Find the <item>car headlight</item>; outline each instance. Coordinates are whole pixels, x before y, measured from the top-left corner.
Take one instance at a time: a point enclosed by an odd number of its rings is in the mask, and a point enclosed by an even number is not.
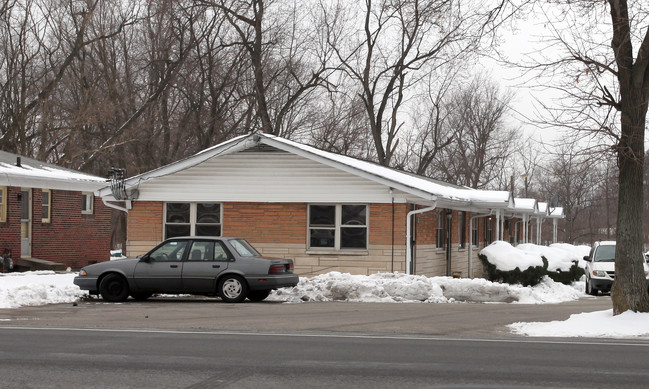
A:
[[[79,273],[80,276],[86,276],[87,274],[87,272],[83,269],[81,269]]]
[[[598,277],[606,277],[606,272],[601,270],[593,270],[592,275]]]

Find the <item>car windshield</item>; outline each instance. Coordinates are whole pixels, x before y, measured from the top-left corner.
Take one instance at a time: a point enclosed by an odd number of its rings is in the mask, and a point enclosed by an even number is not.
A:
[[[260,255],[248,242],[243,239],[230,239],[229,241],[230,245],[234,248],[241,257],[255,257]]]
[[[613,262],[615,259],[615,247],[617,246],[611,245],[602,245],[597,248],[593,260],[596,262]]]

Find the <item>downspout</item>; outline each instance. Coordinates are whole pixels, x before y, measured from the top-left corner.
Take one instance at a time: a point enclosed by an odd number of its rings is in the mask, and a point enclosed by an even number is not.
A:
[[[112,208],[123,212],[128,213],[128,210],[132,209],[132,204],[131,200],[124,200],[125,206],[126,207],[121,207],[117,205],[107,202],[107,201],[103,196],[102,199],[103,204],[110,208]]]
[[[501,233],[500,235],[501,228],[500,230],[501,224],[500,209],[497,209],[496,212],[496,230],[495,232],[496,240],[502,240]]]
[[[435,201],[433,206],[408,212],[407,217],[406,224],[407,222],[406,231],[406,274],[411,274],[412,269],[412,265],[411,260],[412,262],[411,241],[411,220],[413,215],[428,212],[436,209],[438,203]]]
[[[469,250],[468,259],[468,276],[469,278],[473,278],[472,259],[472,245],[473,237],[472,233],[473,229],[472,227],[474,218],[477,218],[489,216],[493,214],[493,210],[489,212],[491,213],[485,214],[478,214],[471,217],[469,221],[469,230],[471,233],[471,238],[469,239],[468,252]]]
[[[394,269],[395,249],[394,245],[395,243],[395,207],[394,196],[392,190],[392,188],[390,188],[391,200],[392,225],[391,240],[391,272],[394,273]]]

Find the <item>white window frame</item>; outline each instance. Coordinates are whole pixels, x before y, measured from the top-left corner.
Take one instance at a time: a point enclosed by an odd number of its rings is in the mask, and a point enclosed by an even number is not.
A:
[[[0,191],[3,191],[0,195],[0,222],[6,222],[7,212],[7,187],[5,186],[0,186]]]
[[[441,250],[445,249],[446,243],[446,209],[441,209],[436,212],[436,230],[435,228],[436,243],[435,241],[436,248]]]
[[[81,213],[84,214],[93,214],[94,210],[94,193],[90,192],[82,192],[82,200]]]
[[[341,204],[323,203],[309,203],[307,209],[307,248],[308,252],[330,252],[334,251],[339,252],[351,252],[356,253],[363,252],[367,252],[369,245],[370,223],[370,208],[368,204],[358,203]],[[334,228],[320,227],[313,227],[313,229],[334,229],[334,247],[311,247],[311,227],[310,222],[311,206],[331,206],[335,207],[335,224]],[[362,228],[366,229],[365,247],[361,248],[341,248],[341,228]],[[364,225],[342,225],[342,206],[364,206],[366,219]]]
[[[196,236],[196,225],[212,225],[220,227],[220,234],[217,236],[222,236],[223,232],[223,204],[220,202],[193,202],[173,201],[169,201],[164,203],[163,208],[164,209],[163,216],[163,239],[167,239],[166,232],[166,226],[175,224],[180,225],[185,225],[188,223],[171,223],[167,222],[167,204],[171,203],[190,204],[190,218],[189,222],[190,228],[190,236]],[[198,204],[215,204],[219,205],[219,223],[197,223],[197,208]]]
[[[44,208],[47,207],[47,217],[42,217],[43,213],[43,210],[41,213],[42,220],[41,218],[42,223],[51,223],[51,218],[52,198],[52,194],[51,190],[47,189],[42,189],[42,200],[43,198],[43,194],[48,193],[47,197],[48,199],[47,203],[44,203],[43,200],[41,201],[42,207],[42,209],[46,209]]]

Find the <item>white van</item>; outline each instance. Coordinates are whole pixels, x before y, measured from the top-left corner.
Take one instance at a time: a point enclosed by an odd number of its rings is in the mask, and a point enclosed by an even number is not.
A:
[[[585,292],[590,295],[596,296],[599,291],[606,292],[610,292],[615,276],[615,255],[616,241],[602,241],[595,243],[591,249],[589,256],[585,256],[584,259],[586,261],[585,272],[586,279]],[[645,277],[649,277],[649,269],[647,265],[645,257],[643,255]]]

